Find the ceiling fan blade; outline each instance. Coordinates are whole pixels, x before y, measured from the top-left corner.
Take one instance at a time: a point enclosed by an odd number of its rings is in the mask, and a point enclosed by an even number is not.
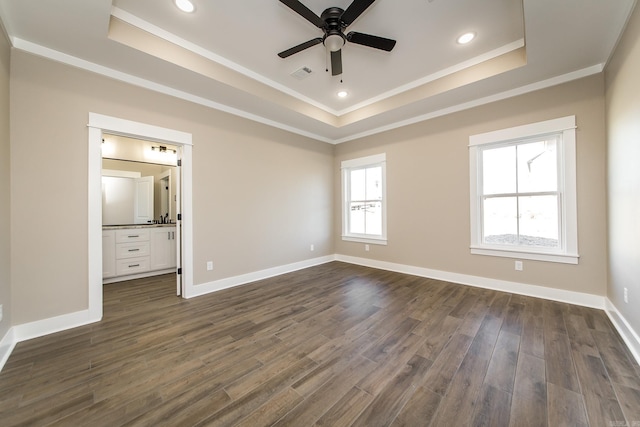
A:
[[[300,44],[284,51],[278,53],[278,57],[285,58],[301,51],[318,44],[322,43],[323,39],[319,37]]]
[[[332,76],[336,76],[342,74],[342,65],[341,50],[337,50],[339,51],[332,51],[331,54],[331,60]]]
[[[347,40],[350,42],[386,51],[391,51],[394,47],[397,41],[390,39],[381,37],[357,32],[351,32],[346,35]]]
[[[317,27],[321,28],[326,24],[323,20],[299,1],[297,0],[280,0],[280,2],[284,4]]]
[[[350,25],[354,21],[370,6],[376,1],[374,0],[354,0],[341,16],[341,19],[346,26]]]

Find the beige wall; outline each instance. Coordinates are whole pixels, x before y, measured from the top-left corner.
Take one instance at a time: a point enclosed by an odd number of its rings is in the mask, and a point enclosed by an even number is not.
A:
[[[10,46],[4,30],[0,25],[0,303],[3,307],[3,319],[0,323],[0,339],[5,335],[11,325],[11,312],[10,253],[10,164],[9,103]]]
[[[599,75],[413,125],[337,146],[334,163],[335,223],[336,253],[444,271],[543,286],[598,295],[606,294],[606,243],[604,89],[603,77]],[[513,259],[470,254],[469,207],[469,167],[468,144],[470,135],[561,117],[576,114],[577,126],[577,184],[578,190],[579,266],[524,260],[524,272],[515,272]],[[370,245],[370,252],[365,252],[363,243],[341,241],[340,164],[342,160],[384,152],[387,156],[388,246]]]
[[[608,297],[636,331],[640,334],[640,242],[640,86],[638,76],[640,72],[640,8],[636,7],[612,59],[606,69],[606,111],[608,151],[608,205],[609,235],[609,282]],[[629,302],[624,304],[623,293],[625,286],[628,290]]]
[[[331,230],[332,220],[333,147],[325,144],[76,69],[14,50],[11,65],[11,112],[12,216],[12,252],[14,316],[13,325],[87,309],[87,113],[94,112],[193,133],[194,280],[198,284],[333,253]],[[214,271],[206,271],[207,260],[214,261]],[[310,253],[309,244],[315,244],[315,251]]]

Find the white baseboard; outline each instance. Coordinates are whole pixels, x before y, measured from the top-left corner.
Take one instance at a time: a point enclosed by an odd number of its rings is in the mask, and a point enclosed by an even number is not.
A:
[[[19,325],[13,327],[16,342],[20,342],[54,333],[99,321],[100,319],[92,319],[88,310],[75,312],[23,324]]]
[[[7,332],[0,342],[0,372],[4,366],[12,352],[17,342],[15,338],[14,329],[12,326]]]
[[[455,283],[563,302],[604,310],[607,314],[636,359],[640,364],[640,338],[610,300],[602,296],[525,284],[437,270],[343,255],[329,255],[214,281],[195,286],[193,291],[185,298],[190,298],[268,278],[337,260],[343,262]],[[101,319],[92,319],[88,310],[76,312],[15,326],[9,329],[0,342],[0,372],[17,343],[23,341],[95,322]]]
[[[419,276],[460,284],[534,297],[600,309],[605,309],[604,297],[590,294],[514,282],[456,273],[381,261],[343,255],[336,255],[336,260],[359,265],[391,271]]]
[[[640,336],[631,326],[623,315],[618,310],[612,302],[607,297],[605,311],[613,324],[621,336],[636,360],[639,365],[640,363]]]
[[[185,293],[185,298],[190,298],[203,295],[225,289],[246,284],[252,282],[299,270],[333,261],[335,260],[335,255],[329,255],[280,266],[222,279],[193,286],[194,288]]]

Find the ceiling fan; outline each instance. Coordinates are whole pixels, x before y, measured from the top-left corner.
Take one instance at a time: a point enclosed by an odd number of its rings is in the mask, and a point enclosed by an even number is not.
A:
[[[338,7],[331,7],[325,10],[319,17],[298,0],[279,0],[284,4],[317,27],[323,30],[324,36],[313,39],[278,53],[279,57],[284,58],[321,43],[330,51],[332,76],[342,75],[342,61],[341,50],[347,41],[353,43],[391,52],[397,41],[390,39],[352,31],[345,35],[343,31],[365,11],[376,0],[354,0],[345,11]]]

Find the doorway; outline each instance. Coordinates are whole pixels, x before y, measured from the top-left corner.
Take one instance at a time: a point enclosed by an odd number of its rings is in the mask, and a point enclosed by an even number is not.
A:
[[[179,131],[89,112],[88,166],[89,171],[88,206],[88,281],[89,315],[91,321],[99,321],[102,317],[102,174],[102,141],[104,133],[160,143],[174,145],[180,148],[180,172],[176,177],[176,185],[180,185],[181,202],[175,205],[181,207],[180,216],[176,225],[181,230],[176,233],[181,238],[178,244],[182,255],[180,269],[182,274],[177,289],[184,299],[193,294],[193,241],[192,214],[192,138],[191,134]]]

